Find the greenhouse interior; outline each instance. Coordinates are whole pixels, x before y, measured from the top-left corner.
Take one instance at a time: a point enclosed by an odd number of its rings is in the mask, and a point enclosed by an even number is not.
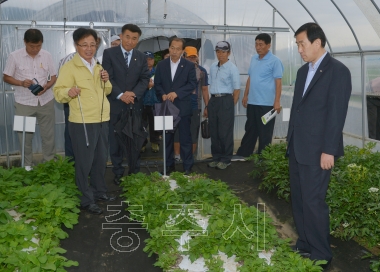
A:
[[[0,65],[2,72],[0,97],[0,271],[177,271],[340,271],[345,272],[380,271],[380,102],[380,0],[195,0],[191,1],[169,0],[0,0]],[[219,42],[228,41],[228,63],[237,67],[240,86],[230,90],[238,95],[232,116],[233,154],[237,156],[247,130],[248,109],[243,102],[251,73],[251,66],[258,51],[256,36],[266,33],[271,38],[270,51],[282,64],[280,96],[281,111],[276,115],[271,143],[259,152],[255,151],[241,161],[229,159],[221,168],[212,165],[215,158],[214,136],[221,132],[210,131],[211,137],[203,137],[203,128],[196,130],[199,136],[193,144],[193,167],[187,168],[185,160],[174,161],[173,168],[167,174],[168,152],[176,152],[165,146],[165,132],[160,136],[159,151],[150,142],[139,155],[136,170],[132,172],[131,157],[121,155],[123,173],[116,173],[108,141],[103,155],[107,162],[100,172],[108,193],[97,198],[91,180],[97,155],[92,154],[92,169],[85,176],[88,188],[99,203],[94,204],[101,215],[95,214],[81,202],[85,196],[78,186],[80,163],[65,155],[65,119],[64,106],[55,93],[66,83],[60,76],[51,88],[54,97],[54,159],[46,161],[43,156],[45,149],[38,118],[32,125],[32,169],[25,168],[22,132],[28,124],[15,118],[17,111],[15,93],[24,86],[6,81],[11,53],[28,46],[25,34],[28,29],[39,29],[43,36],[42,48],[50,54],[56,71],[61,60],[72,53],[80,52],[85,49],[74,40],[73,33],[80,28],[95,30],[100,40],[95,55],[112,77],[107,65],[114,36],[120,34],[123,49],[123,27],[127,24],[137,25],[141,29],[135,51],[154,53],[156,70],[163,70],[163,53],[166,48],[173,59],[171,45],[180,38],[183,46],[196,47],[199,65],[205,69],[209,85],[206,99],[202,98],[199,106],[202,114],[207,107],[211,131],[213,117],[208,102],[224,99],[225,94],[213,95],[213,71],[220,68]],[[331,155],[331,166],[315,165],[321,173],[329,172],[324,193],[304,195],[300,202],[315,195],[322,195],[321,203],[327,210],[326,220],[319,216],[316,225],[330,224],[327,234],[325,250],[331,254],[326,257],[310,242],[304,252],[300,246],[302,237],[295,213],[296,194],[292,178],[292,161],[300,167],[310,166],[298,161],[297,155],[285,155],[296,151],[296,143],[287,145],[289,121],[297,118],[292,106],[301,72],[317,63],[302,57],[297,30],[306,23],[315,23],[323,30],[326,40],[324,57],[347,68],[350,74],[351,93],[347,98],[331,95],[334,105],[346,105],[329,115],[315,105],[315,114],[326,116],[324,126],[337,121],[335,129],[342,124],[343,155]],[[338,88],[344,85],[342,73],[332,72],[331,82],[339,81]],[[318,124],[309,121],[310,132],[307,137],[317,137]],[[83,119],[86,140],[93,138],[92,131],[87,132]],[[60,69],[75,76],[76,71]],[[340,123],[337,116],[347,112]],[[156,73],[153,84],[160,84]],[[335,135],[323,135],[333,141]],[[16,129],[16,122],[21,122],[21,129]],[[305,229],[307,240],[313,240]],[[306,145],[303,151],[314,149]],[[330,88],[327,81],[322,87]],[[181,145],[181,158],[185,152]],[[29,69],[21,66],[15,70]],[[65,91],[71,97],[69,88]]]

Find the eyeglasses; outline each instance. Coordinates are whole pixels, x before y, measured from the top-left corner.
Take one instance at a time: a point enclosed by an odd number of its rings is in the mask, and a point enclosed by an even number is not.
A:
[[[95,44],[89,44],[91,45],[85,44],[81,44],[83,45],[77,44],[79,47],[87,49],[88,48],[94,49],[98,46]]]

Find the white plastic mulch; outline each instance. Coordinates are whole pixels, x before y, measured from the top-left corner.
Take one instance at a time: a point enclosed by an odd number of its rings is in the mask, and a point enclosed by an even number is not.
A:
[[[179,268],[186,270],[189,272],[203,272],[208,271],[204,258],[199,258],[193,262],[191,262],[188,255],[181,255],[182,261],[178,265]],[[224,253],[219,251],[218,255],[213,257],[219,258],[224,262],[223,267],[225,272],[237,272],[240,265],[235,260],[236,256],[234,255],[230,258]],[[185,232],[180,238],[176,239],[180,244],[178,249],[181,253],[187,251],[186,244],[191,238],[188,232]],[[208,217],[201,216],[198,211],[194,211],[193,215],[196,220],[198,225],[204,229],[202,230],[207,230],[208,222]],[[270,251],[264,251],[259,253],[259,258],[265,259],[268,264],[270,264],[271,257],[274,251],[272,250]],[[173,190],[179,187],[175,180],[168,180],[172,191]]]
[[[23,215],[24,214],[19,213],[16,211],[12,209],[10,210],[6,210],[9,214],[14,220],[15,221],[19,221]],[[34,251],[36,250],[38,245],[39,245],[39,239],[34,237],[32,237],[31,241],[36,244],[36,247],[31,247],[22,249],[21,251],[25,251],[27,252]],[[35,220],[33,219],[29,219],[24,222],[27,223],[27,224]],[[34,226],[32,226],[33,230],[36,230],[36,227]]]

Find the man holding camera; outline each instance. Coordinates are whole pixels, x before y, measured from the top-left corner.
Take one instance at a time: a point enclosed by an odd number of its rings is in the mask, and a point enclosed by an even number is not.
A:
[[[36,117],[39,125],[42,141],[43,162],[53,159],[55,152],[55,147],[54,128],[55,124],[54,103],[54,97],[51,88],[56,80],[56,70],[50,53],[42,49],[43,40],[43,36],[40,30],[36,29],[28,29],[24,35],[24,41],[25,47],[12,52],[9,56],[3,74],[3,80],[9,84],[14,85],[15,92],[14,96],[15,100],[15,114],[21,116],[31,116]],[[25,168],[29,170],[32,165],[32,145],[33,133],[26,133],[25,138],[25,152],[24,156],[25,162]],[[22,131],[18,135],[21,147],[22,143]],[[42,86],[41,90],[37,93],[39,88],[36,84]]]

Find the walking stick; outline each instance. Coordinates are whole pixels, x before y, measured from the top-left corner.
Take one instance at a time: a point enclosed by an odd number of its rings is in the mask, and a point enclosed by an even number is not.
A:
[[[87,136],[87,131],[84,120],[84,117],[81,104],[80,98],[80,94],[78,94],[78,101],[80,109],[82,120],[84,128],[86,143],[87,147],[89,146],[88,135]],[[76,87],[77,89],[77,86]]]

